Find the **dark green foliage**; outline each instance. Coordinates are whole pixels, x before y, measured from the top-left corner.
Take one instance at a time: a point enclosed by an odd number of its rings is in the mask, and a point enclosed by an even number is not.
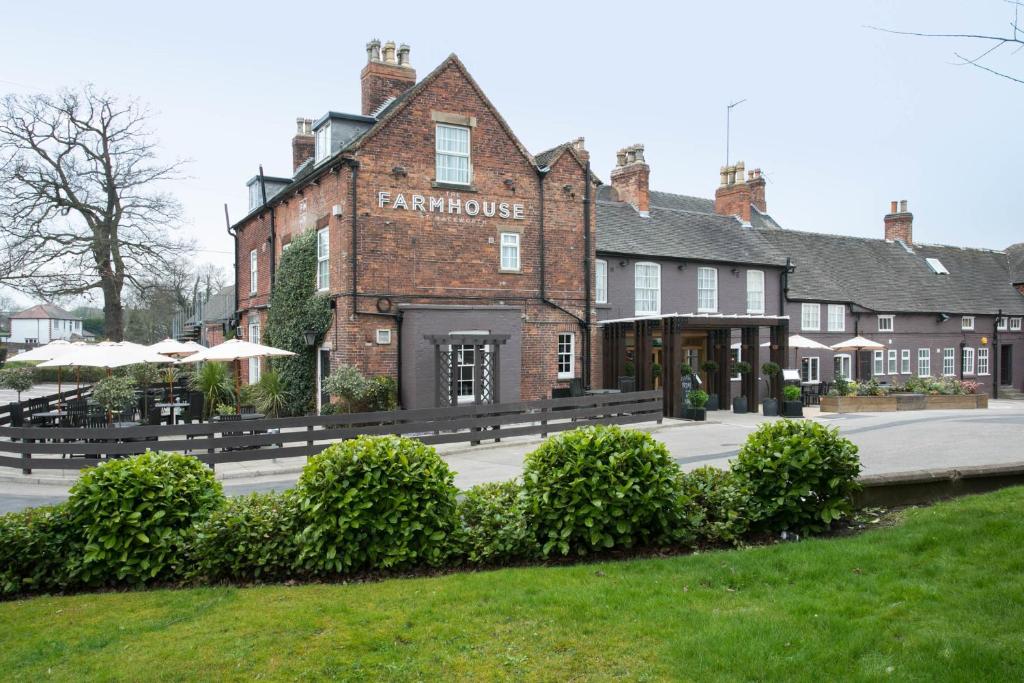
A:
[[[686,393],[687,399],[694,408],[703,408],[707,403],[709,399],[708,393],[699,389],[697,389]]]
[[[193,390],[202,393],[204,397],[203,405],[206,416],[212,415],[215,411],[216,406],[222,403],[234,403],[234,385],[226,363],[214,361],[205,361],[190,377],[190,385]]]
[[[748,531],[750,524],[750,490],[746,480],[730,471],[718,469],[709,465],[683,474],[680,479],[684,514],[698,541],[710,544],[739,544]]]
[[[800,387],[793,385],[788,385],[783,388],[784,401],[796,401],[801,399],[801,391]]]
[[[616,426],[595,426],[575,430],[551,437],[526,456],[524,471],[524,495],[528,518],[544,554],[586,554],[593,551],[669,543],[675,539],[674,531],[680,528],[678,510],[678,466],[671,459],[665,446],[645,432],[622,429]]]
[[[513,480],[481,484],[468,489],[459,503],[461,526],[460,546],[467,560],[474,564],[505,564],[537,557],[540,550],[535,537],[527,524],[522,496],[522,486]]]
[[[126,410],[136,403],[135,389],[135,382],[131,376],[111,376],[103,379],[95,384],[92,395],[93,399],[109,413],[116,413]]]
[[[651,366],[651,372],[652,380],[660,378],[662,374],[662,367],[659,363],[655,362]]]
[[[34,383],[57,383],[59,371],[61,381],[69,387],[75,383],[76,374],[74,369],[51,367],[43,368],[29,362],[17,361],[5,363],[4,368],[30,368]],[[78,377],[83,384],[89,384],[106,377],[106,370],[102,368],[83,367],[78,370]]]
[[[75,535],[66,503],[0,515],[0,594],[5,595],[34,592],[38,593],[59,591],[71,585],[67,561],[76,546]]]
[[[378,376],[369,381],[361,400],[362,409],[369,412],[376,411],[387,411],[397,409],[397,384],[394,378],[387,376]]]
[[[689,376],[694,374],[692,366],[686,363],[682,363],[680,366],[680,372],[683,377]]]
[[[779,420],[761,425],[758,430],[749,436],[732,465],[733,472],[748,481],[756,513],[755,528],[771,531],[788,530],[803,534],[820,531],[852,512],[852,496],[860,487],[856,481],[861,469],[857,446],[838,435],[838,430],[810,421]]]
[[[732,364],[733,374],[747,374],[751,372],[752,368],[750,364],[742,361],[738,361]]]
[[[761,365],[761,371],[766,381],[769,397],[770,397],[774,394],[773,389],[775,385],[776,378],[781,374],[781,367],[775,362],[768,361]]]
[[[204,517],[223,503],[222,490],[212,471],[195,458],[179,454],[148,451],[140,456],[110,461],[85,471],[71,489],[68,504],[73,525],[84,543],[84,552],[74,568],[78,579],[86,586],[129,584],[137,585],[156,580],[172,580],[182,576],[184,543],[194,522]]]
[[[256,406],[260,412],[270,417],[278,417],[283,414],[287,406],[287,393],[284,387],[280,372],[271,368],[262,374],[253,392],[253,398]]]
[[[189,575],[194,579],[207,582],[242,581],[280,581],[291,578],[298,553],[295,503],[291,496],[271,493],[254,493],[248,496],[228,499],[226,504],[196,524],[194,536],[189,553],[191,560]]]
[[[284,399],[283,415],[301,415],[315,407],[315,370],[316,366],[315,347],[306,346],[304,331],[315,330],[319,343],[330,324],[332,315],[329,297],[316,292],[316,232],[307,232],[293,239],[289,248],[282,253],[271,297],[264,343],[293,352],[297,355],[272,359],[272,367],[280,373]]]
[[[31,369],[24,367],[6,367],[0,370],[0,388],[16,391],[20,402],[21,392],[31,389],[34,383],[33,373]]]
[[[413,439],[391,436],[363,436],[332,445],[309,461],[296,485],[295,492],[301,521],[299,565],[307,572],[323,575],[370,569],[385,569],[420,565],[441,566],[450,554],[457,520],[456,497],[453,474],[433,448]]]
[[[701,365],[701,369],[708,373],[712,373],[716,372],[719,368],[718,363],[712,360],[705,360]]]

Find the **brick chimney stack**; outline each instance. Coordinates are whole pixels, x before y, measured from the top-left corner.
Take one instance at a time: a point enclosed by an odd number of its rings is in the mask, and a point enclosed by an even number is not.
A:
[[[908,211],[908,203],[906,199],[899,202],[895,201],[891,201],[890,213],[884,216],[885,236],[885,240],[890,241],[900,240],[907,245],[913,245],[912,234],[912,230],[913,214]]]
[[[293,172],[297,170],[306,160],[314,156],[315,150],[315,139],[312,132],[312,119],[300,117],[296,119],[297,126],[297,130],[292,142],[293,160]]]
[[[722,215],[738,216],[742,221],[749,223],[751,216],[751,205],[764,214],[767,210],[766,206],[765,189],[766,182],[759,168],[752,169],[747,175],[744,161],[739,161],[735,166],[723,166],[720,170],[720,184],[715,194],[715,213]]]
[[[361,72],[361,86],[362,102],[361,113],[369,117],[390,99],[399,96],[416,82],[416,74],[410,62],[410,47],[404,43],[396,49],[394,41],[389,41],[382,46],[380,40],[374,39],[367,44],[367,64]]]
[[[617,151],[616,167],[610,173],[611,185],[617,194],[618,200],[628,202],[644,217],[649,216],[649,183],[650,169],[644,158],[644,145],[637,144]]]

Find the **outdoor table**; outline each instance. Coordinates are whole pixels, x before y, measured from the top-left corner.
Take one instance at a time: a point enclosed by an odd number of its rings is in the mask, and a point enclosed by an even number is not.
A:
[[[35,420],[37,418],[44,419],[47,423],[51,423],[69,414],[64,410],[49,410],[51,411],[39,412],[32,414],[31,419]]]
[[[171,423],[172,425],[176,424],[177,409],[187,407],[191,404],[188,402],[183,402],[177,401],[172,403],[170,402],[154,403],[154,408],[163,409],[165,408],[170,409],[171,417]]]
[[[614,394],[623,393],[618,389],[592,389],[584,391],[586,395],[595,395]]]
[[[250,420],[256,420],[265,419],[266,415],[259,413],[247,413],[245,414],[241,414],[240,419],[241,421]],[[222,421],[220,415],[216,415],[210,418],[210,422],[218,422]]]

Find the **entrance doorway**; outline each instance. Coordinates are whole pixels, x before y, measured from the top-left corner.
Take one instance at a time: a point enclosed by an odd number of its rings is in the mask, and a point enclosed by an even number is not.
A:
[[[1010,344],[1003,344],[1000,350],[1000,384],[1008,386],[1012,386],[1013,371],[1012,364],[1012,354],[1013,348]]]
[[[330,348],[318,347],[317,352],[317,413],[321,412],[322,406],[330,402],[330,398],[324,389],[324,384],[331,371],[330,364]]]

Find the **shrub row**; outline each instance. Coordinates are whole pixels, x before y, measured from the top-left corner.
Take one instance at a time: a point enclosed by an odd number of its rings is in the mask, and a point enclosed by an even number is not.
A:
[[[361,572],[461,565],[494,565],[628,548],[739,544],[755,533],[791,530],[802,534],[820,531],[850,512],[859,468],[855,445],[817,423],[781,421],[763,426],[750,437],[729,471],[705,468],[684,475],[662,444],[643,432],[610,426],[588,427],[553,436],[526,457],[523,480],[479,485],[458,496],[452,473],[434,449],[412,439],[389,436],[359,438],[335,444],[310,460],[295,487],[281,494],[257,494],[228,500],[210,471],[192,456],[153,452],[86,470],[65,504],[0,516],[0,589],[5,595],[170,582],[218,583],[336,577]]]

